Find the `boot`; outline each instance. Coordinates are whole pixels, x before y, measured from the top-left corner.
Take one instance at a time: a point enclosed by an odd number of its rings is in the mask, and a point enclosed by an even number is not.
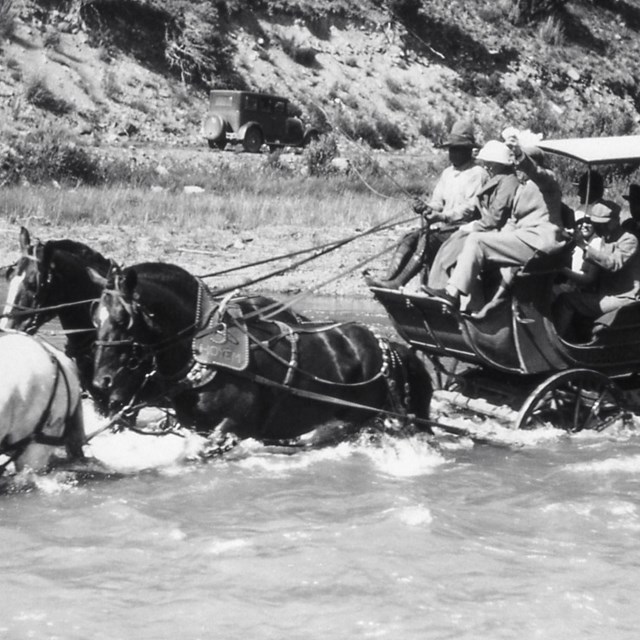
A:
[[[395,252],[385,278],[381,279],[376,279],[365,274],[365,282],[370,286],[392,289],[397,289],[401,286],[405,285],[409,280],[419,272],[422,266],[425,240],[424,235],[420,229],[405,235]]]
[[[406,284],[419,272],[422,266],[422,261],[414,254],[409,257],[400,270],[395,269],[393,278],[377,279],[370,276],[366,275],[365,280],[368,286],[378,287],[392,289],[397,289]]]

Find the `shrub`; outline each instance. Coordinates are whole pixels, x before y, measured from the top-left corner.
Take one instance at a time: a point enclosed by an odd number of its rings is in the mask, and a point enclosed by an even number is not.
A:
[[[11,38],[15,32],[15,16],[13,4],[13,0],[0,0],[0,40],[6,40]]]
[[[376,126],[372,123],[363,119],[357,119],[353,127],[353,133],[352,137],[357,140],[361,140],[365,142],[374,149],[383,149],[383,143]]]
[[[509,14],[513,22],[517,24],[524,24],[532,22],[542,16],[547,16],[557,14],[563,10],[567,0],[512,0],[512,7]]]
[[[62,130],[52,131],[42,129],[33,131],[23,139],[17,139],[9,150],[4,153],[1,162],[1,178],[3,183],[14,184],[24,180],[33,183],[41,183],[53,180],[66,183],[82,183],[90,185],[98,185],[104,180],[99,160],[93,156],[84,148],[68,141],[68,133]]]
[[[333,134],[327,134],[312,142],[304,149],[304,154],[309,173],[309,175],[316,176],[326,175],[331,172],[331,163],[338,155],[337,137]]]
[[[41,109],[47,110],[56,115],[63,115],[69,113],[73,110],[73,106],[64,99],[56,97],[46,85],[45,81],[41,78],[33,78],[27,85],[25,95],[28,102]]]
[[[300,64],[307,67],[311,67],[317,65],[316,57],[317,51],[312,47],[300,45],[292,38],[282,38],[280,42],[283,50],[291,59]]]
[[[403,149],[406,145],[406,137],[404,132],[401,127],[397,124],[385,119],[383,119],[378,121],[377,128],[380,137],[385,144],[393,149]]]
[[[550,16],[538,27],[538,37],[541,41],[554,46],[558,46],[563,44],[565,37],[564,28],[559,20],[551,16]]]

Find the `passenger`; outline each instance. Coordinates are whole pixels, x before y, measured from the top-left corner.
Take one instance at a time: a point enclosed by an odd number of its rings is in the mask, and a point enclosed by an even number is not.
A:
[[[479,152],[476,159],[483,164],[490,178],[479,193],[477,197],[476,207],[480,217],[463,225],[442,244],[435,257],[428,275],[428,286],[432,288],[440,288],[446,285],[450,272],[456,263],[468,234],[475,231],[485,231],[502,228],[511,214],[515,195],[520,183],[516,175],[511,151],[502,141],[492,140],[486,143]]]
[[[581,209],[574,212],[574,217],[576,218],[574,240],[576,240],[578,232],[587,243],[598,241],[589,213],[593,204],[603,202],[604,190],[604,180],[602,175],[593,169],[583,173],[578,180],[577,188]],[[583,272],[584,249],[576,242],[571,259],[571,270],[577,273]],[[573,290],[576,286],[570,286],[567,290]],[[575,285],[576,280],[572,279],[571,285]]]
[[[506,140],[514,155],[517,168],[527,176],[526,182],[520,186],[515,196],[512,215],[502,229],[483,232],[472,232],[467,237],[457,263],[444,289],[429,289],[430,294],[446,299],[453,307],[459,307],[461,295],[470,295],[483,268],[489,264],[504,267],[524,266],[537,252],[553,253],[566,244],[561,224],[562,193],[554,172],[544,166],[544,153],[537,147],[521,147],[515,135],[509,135]],[[503,270],[503,276],[508,287],[510,270]],[[471,308],[475,306],[472,301],[467,306]]]
[[[472,219],[475,214],[475,202],[476,196],[488,178],[486,171],[475,163],[473,152],[477,146],[472,125],[465,122],[458,122],[453,125],[449,136],[443,146],[448,149],[450,164],[441,174],[428,203],[418,199],[414,204],[414,211],[423,216],[425,223],[421,228],[405,235],[394,256],[384,279],[374,279],[365,272],[365,280],[369,286],[383,287],[394,289],[407,284],[435,254],[442,243],[462,224]]]
[[[640,291],[640,259],[639,242],[633,233],[625,230],[620,223],[620,207],[613,203],[601,202],[593,205],[589,213],[600,242],[594,245],[578,234],[575,242],[585,251],[585,266],[581,274],[566,274],[581,285],[594,284],[594,291],[590,292],[582,290],[564,294],[559,297],[560,306],[556,329],[561,336],[566,334],[576,314],[590,318],[594,318],[627,305],[636,300]]]
[[[565,281],[553,286],[552,292],[554,297],[588,286],[587,280],[583,278],[589,270],[589,265],[585,261],[585,249],[581,246],[583,243],[578,244],[577,240],[579,235],[586,242],[588,246],[599,246],[600,239],[595,233],[595,229],[591,218],[586,216],[577,220],[575,224],[574,239],[575,245],[571,257],[571,263],[570,267],[562,267],[559,272],[565,277]]]
[[[628,194],[621,196],[628,201],[629,209],[629,216],[621,223],[623,228],[640,238],[640,185],[636,184],[630,184]]]
[[[578,239],[578,234],[583,239],[587,246],[598,244],[598,235],[596,237],[594,223],[590,217],[584,216],[576,221],[576,231],[574,235],[574,239]],[[575,249],[572,253],[571,264],[571,270],[578,272],[582,271],[586,253],[583,247],[584,242],[576,243]]]

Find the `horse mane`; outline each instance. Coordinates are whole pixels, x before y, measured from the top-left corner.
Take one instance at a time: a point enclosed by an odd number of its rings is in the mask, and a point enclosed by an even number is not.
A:
[[[136,272],[137,278],[136,290],[147,306],[152,309],[158,307],[162,308],[166,315],[170,317],[179,317],[185,310],[184,306],[185,302],[192,302],[195,308],[197,301],[198,279],[185,269],[175,264],[160,262],[144,262],[125,268],[122,273],[123,276],[132,271]]]
[[[110,261],[99,252],[80,242],[68,239],[52,240],[46,242],[43,249],[42,260],[47,269],[52,261],[55,252],[61,252],[69,254],[89,266],[94,268],[101,273],[106,274],[110,266]]]

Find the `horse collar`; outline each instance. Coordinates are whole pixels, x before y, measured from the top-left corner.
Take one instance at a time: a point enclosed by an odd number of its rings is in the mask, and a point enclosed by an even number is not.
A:
[[[192,342],[192,355],[195,362],[201,365],[212,367],[220,367],[242,372],[249,365],[249,339],[242,314],[237,306],[229,303],[229,296],[221,301],[213,297],[203,284],[199,281],[198,300],[195,323],[196,327],[196,332]]]

